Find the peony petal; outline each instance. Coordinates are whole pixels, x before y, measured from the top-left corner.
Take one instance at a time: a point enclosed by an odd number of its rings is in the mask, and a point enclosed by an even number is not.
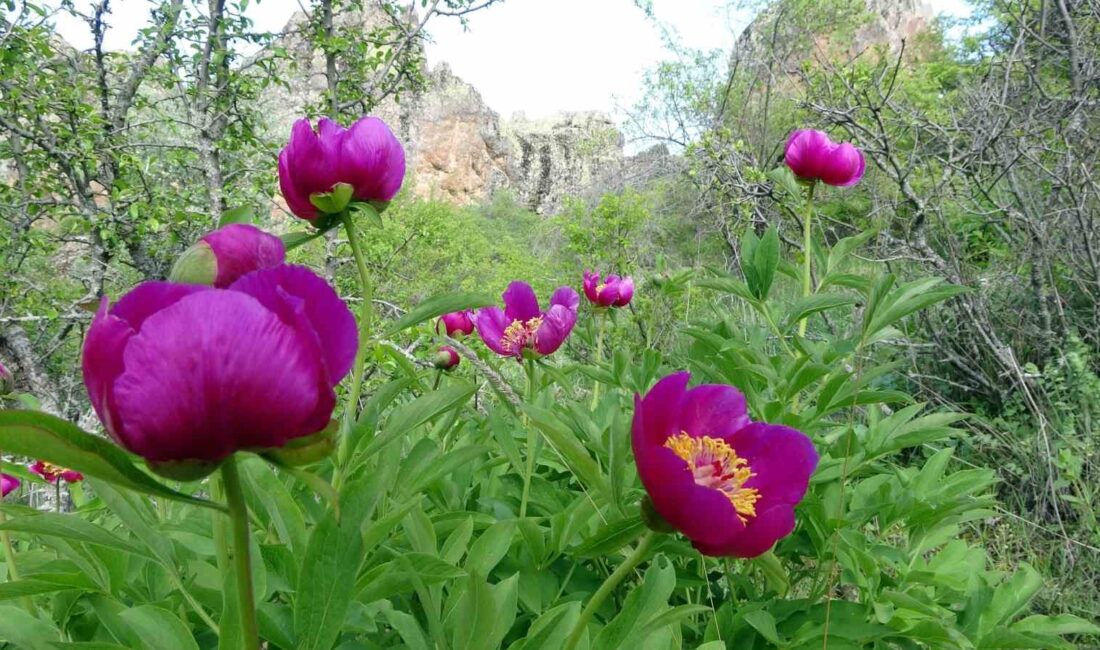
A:
[[[340,155],[341,180],[350,183],[355,189],[354,198],[365,201],[390,201],[398,192],[403,182],[406,168],[404,149],[385,122],[378,118],[368,116],[360,119],[348,130],[343,139]]]
[[[572,287],[567,286],[563,286],[556,289],[552,295],[549,303],[550,307],[560,305],[574,311],[578,309],[580,302],[580,298],[578,294]]]
[[[138,335],[131,339],[124,352],[125,371],[115,383],[114,393],[121,419],[117,436],[126,448],[152,461],[197,459],[218,460],[238,449],[282,446],[289,439],[313,433],[310,429],[319,408],[332,409],[336,399],[331,389],[318,379],[324,372],[319,358],[296,331],[252,297],[237,291],[207,291],[190,296],[148,318]]]
[[[597,295],[596,288],[600,283],[600,278],[599,274],[593,273],[587,270],[583,271],[583,290],[586,297],[591,303],[596,303],[598,299]]]
[[[796,525],[793,509],[790,505],[780,505],[763,512],[751,519],[742,531],[719,543],[694,542],[694,546],[703,554],[711,556],[734,556],[744,558],[757,557],[772,548],[778,540],[790,534]]]
[[[82,372],[85,385],[91,403],[96,413],[109,435],[118,440],[115,433],[117,418],[113,405],[113,383],[124,371],[123,356],[126,345],[135,332],[125,321],[108,313],[108,299],[103,297],[98,311],[94,318],[85,338],[82,355]]]
[[[0,497],[5,497],[10,493],[18,488],[21,482],[16,477],[6,474],[0,474]]]
[[[622,307],[625,306],[631,302],[634,292],[634,284],[632,278],[628,276],[622,279],[618,288],[619,297],[614,304],[618,307]]]
[[[686,462],[669,449],[661,445],[644,444],[635,447],[635,458],[640,478],[649,495],[657,512],[675,528],[693,540],[700,540],[712,544],[720,542],[741,531],[743,527],[729,499],[719,491],[697,485]]]
[[[476,315],[475,322],[479,336],[487,346],[499,355],[508,356],[514,356],[511,352],[504,349],[501,344],[504,331],[512,322],[500,307],[492,306],[480,310]]]
[[[288,325],[295,325],[294,320],[286,318],[284,293],[304,301],[304,312],[319,340],[331,386],[338,384],[350,372],[358,347],[358,332],[354,317],[346,305],[336,292],[325,280],[309,269],[303,266],[283,264],[275,267],[254,272],[243,277],[231,286],[230,290],[246,293],[257,299],[266,307],[281,316]]]
[[[697,386],[688,390],[682,403],[679,421],[682,430],[695,437],[707,436],[726,439],[749,423],[745,397],[740,391],[730,385],[709,384]]]
[[[862,152],[850,143],[842,143],[832,150],[827,159],[821,174],[821,180],[828,184],[840,187],[849,187],[855,185],[862,178],[865,167],[865,162]]]
[[[822,172],[826,158],[835,146],[824,132],[816,130],[797,130],[789,137],[785,150],[785,161],[787,165],[796,176],[803,179],[818,179]]]
[[[304,194],[299,190],[294,182],[290,168],[288,147],[281,151],[278,158],[278,169],[280,190],[291,213],[300,218],[307,220],[314,220],[318,215],[316,207],[310,202],[308,194]]]
[[[268,268],[281,264],[285,261],[285,247],[281,239],[250,224],[230,224],[214,231],[200,238],[213,250],[217,263],[217,275],[213,286],[224,289],[242,276],[254,270]]]
[[[527,321],[542,316],[535,292],[530,285],[521,281],[513,281],[501,296],[505,305],[505,314],[509,321]]]
[[[752,423],[733,434],[727,441],[741,457],[746,459],[754,475],[745,483],[746,487],[759,490],[761,497],[756,505],[758,512],[780,504],[793,505],[801,501],[807,491],[809,480],[816,468],[818,455],[810,438],[801,432],[785,426],[761,423]]]
[[[140,330],[145,320],[149,317],[190,295],[206,291],[213,291],[212,287],[167,282],[154,281],[141,283],[124,295],[110,310],[111,315],[124,321],[136,332]]]
[[[687,385],[691,376],[689,372],[679,372],[667,376],[660,380],[646,394],[644,398],[635,397],[635,410],[632,427],[632,436],[635,453],[641,444],[661,446],[671,436],[680,433],[679,416]]]
[[[542,355],[549,355],[558,349],[571,332],[576,322],[577,312],[557,303],[544,316],[541,324],[536,332],[535,341],[535,350]]]

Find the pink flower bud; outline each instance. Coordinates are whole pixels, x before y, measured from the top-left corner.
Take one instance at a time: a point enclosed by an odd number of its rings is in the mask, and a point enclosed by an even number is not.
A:
[[[460,357],[454,348],[449,346],[441,346],[439,350],[436,354],[433,361],[433,365],[440,370],[450,370],[457,366],[460,362]]]
[[[847,187],[853,186],[861,180],[865,170],[865,161],[862,152],[850,143],[834,143],[822,130],[803,130],[791,132],[785,150],[785,162],[795,176],[805,181],[820,181],[832,186]]]
[[[444,326],[447,335],[452,337],[458,334],[468,335],[472,333],[474,329],[473,314],[470,310],[453,312],[442,315],[436,325],[437,334],[439,331],[440,324]]]
[[[290,209],[297,217],[312,221],[322,214],[310,200],[311,196],[332,192],[336,185],[342,183],[352,187],[352,200],[372,203],[380,207],[389,202],[401,187],[405,172],[405,154],[401,145],[387,125],[379,118],[367,116],[360,119],[348,129],[325,117],[320,120],[315,131],[308,119],[300,119],[293,125],[289,142],[279,155],[279,175],[280,187]]]
[[[230,224],[207,234],[183,253],[174,266],[169,277],[171,281],[189,284],[198,284],[226,288],[242,276],[250,272],[279,265],[285,261],[285,248],[281,239],[249,224]]]

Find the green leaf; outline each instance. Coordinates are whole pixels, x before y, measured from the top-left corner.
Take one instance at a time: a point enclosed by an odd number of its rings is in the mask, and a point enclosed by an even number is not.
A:
[[[255,457],[243,458],[239,465],[249,488],[246,493],[251,499],[258,501],[280,538],[294,552],[304,552],[306,545],[306,526],[303,513],[283,483],[267,463]]]
[[[85,578],[81,577],[81,582],[87,583],[81,587],[76,587],[71,584],[64,584],[36,579],[25,579],[0,583],[0,601],[14,599],[42,594],[79,588],[90,590],[96,589],[95,585]]]
[[[447,386],[428,393],[394,410],[387,419],[379,435],[370,442],[362,454],[365,457],[371,457],[389,444],[396,441],[419,426],[452,409],[458,408],[471,398],[476,390],[476,386],[467,382],[456,379]]]
[[[465,566],[467,572],[477,573],[479,575],[489,575],[492,570],[504,557],[511,545],[515,531],[515,520],[505,520],[492,525],[480,535],[470,548]]]
[[[456,650],[490,650],[493,646],[493,636],[497,614],[493,594],[485,580],[474,572],[468,572],[465,589],[460,597],[453,613],[454,627],[452,647]]]
[[[606,496],[610,490],[607,480],[585,446],[573,431],[549,411],[525,403],[521,408],[529,415],[532,424],[540,429],[548,442],[560,455],[582,483]]]
[[[421,302],[383,332],[382,336],[391,336],[399,332],[441,315],[452,312],[478,308],[496,303],[495,298],[488,294],[467,292],[441,294],[431,297]]]
[[[749,561],[764,575],[767,585],[781,597],[786,595],[790,585],[788,576],[785,568],[782,563],[775,555],[773,551],[769,551]]]
[[[465,571],[429,553],[408,552],[402,554],[402,558],[381,564],[368,571],[356,584],[357,597],[361,602],[370,603],[412,591],[415,584],[412,573],[416,574],[424,585],[428,586],[465,576]]]
[[[675,569],[668,560],[658,556],[646,572],[642,584],[631,591],[617,614],[599,633],[595,638],[592,647],[610,650],[621,648],[627,649],[638,647],[645,637],[642,633],[647,631],[642,624],[668,609],[668,600],[676,584]]]
[[[814,314],[853,304],[856,300],[851,297],[835,294],[817,294],[801,298],[790,307],[786,316],[785,330],[789,330],[797,326],[800,321]]]
[[[256,220],[254,211],[251,206],[245,205],[226,210],[222,214],[216,227],[220,228],[232,224],[253,224]]]
[[[374,228],[381,229],[384,225],[377,208],[369,203],[363,202],[352,202],[348,208],[353,219],[357,221],[364,221]]]
[[[291,250],[307,243],[324,235],[326,231],[318,229],[319,230],[300,232],[292,232],[281,235],[280,238],[283,242],[284,246],[287,251]]]
[[[763,300],[767,299],[779,264],[779,239],[777,229],[771,225],[760,240],[755,250],[755,256],[753,260],[753,265],[759,284],[758,297]]]
[[[1044,634],[1049,635],[1066,635],[1070,634],[1093,635],[1100,635],[1100,626],[1094,623],[1073,615],[1063,614],[1054,616],[1036,615],[1027,617],[1013,624],[1010,629],[1018,632]]]
[[[746,283],[736,278],[730,277],[719,277],[715,278],[706,278],[698,280],[695,284],[700,287],[712,289],[735,295],[745,300],[753,303],[757,302],[756,297]]]
[[[625,545],[634,541],[645,532],[646,527],[639,514],[634,516],[614,521],[604,525],[590,538],[586,539],[583,543],[572,552],[579,557],[598,557],[612,553]]]
[[[75,470],[131,490],[224,511],[224,506],[183,494],[166,487],[135,467],[126,453],[111,442],[86,432],[66,421],[46,413],[23,410],[0,410],[0,449],[11,454],[31,457]]]
[[[301,566],[294,612],[294,628],[299,643],[298,650],[331,650],[343,626],[348,608],[355,594],[356,579],[364,553],[360,526],[373,510],[378,498],[378,490],[369,477],[350,483],[342,493],[341,517],[338,521],[332,510],[313,531]]]
[[[385,609],[382,613],[388,624],[396,630],[409,650],[433,650],[427,636],[420,626],[415,617],[408,614],[390,609]]]
[[[0,530],[58,537],[77,542],[98,545],[155,560],[155,556],[145,548],[117,536],[103,528],[82,518],[75,514],[61,514],[44,512],[14,518],[0,524]]]
[[[776,645],[782,645],[777,631],[775,618],[768,612],[761,610],[747,612],[743,616],[744,620],[747,622],[768,641]]]
[[[12,606],[0,606],[0,639],[10,642],[17,648],[29,650],[53,650],[54,642],[58,641],[58,631],[52,625],[33,616],[23,609]]]
[[[143,605],[121,612],[119,616],[133,631],[136,637],[147,647],[154,647],[160,650],[199,650],[198,646],[186,625],[173,613],[161,608],[150,605]]]
[[[580,602],[569,602],[550,609],[541,615],[532,625],[528,631],[525,639],[510,646],[509,650],[561,650],[567,637],[579,617],[581,606]]]

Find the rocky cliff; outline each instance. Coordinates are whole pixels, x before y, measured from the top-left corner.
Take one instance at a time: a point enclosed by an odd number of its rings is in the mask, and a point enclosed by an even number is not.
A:
[[[488,106],[475,88],[455,75],[446,63],[439,63],[426,72],[427,90],[402,96],[400,102],[386,100],[373,111],[388,122],[407,149],[409,173],[407,184],[416,196],[437,198],[460,204],[472,204],[486,199],[495,191],[509,191],[522,204],[544,215],[557,210],[565,197],[593,187],[599,179],[620,169],[624,162],[623,139],[614,122],[604,114],[593,112],[560,114],[544,120],[529,120],[520,114],[505,120]],[[320,54],[311,50],[307,42],[297,35],[301,17],[294,18],[281,45],[292,56],[285,70],[286,87],[275,88],[263,99],[271,130],[278,139],[288,133],[292,122],[325,92],[324,62]],[[378,18],[367,15],[355,18],[366,32]]]

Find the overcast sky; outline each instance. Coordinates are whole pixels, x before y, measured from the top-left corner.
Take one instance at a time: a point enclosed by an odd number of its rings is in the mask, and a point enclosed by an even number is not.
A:
[[[466,32],[457,20],[436,17],[428,24],[433,41],[428,48],[429,63],[448,62],[456,74],[477,87],[489,106],[506,117],[519,110],[534,118],[565,110],[602,110],[614,113],[617,106],[630,106],[637,99],[643,72],[667,57],[659,27],[629,0],[506,0],[469,17]],[[680,44],[694,49],[729,48],[750,17],[725,10],[726,0],[652,0],[656,20],[675,30]],[[114,0],[106,46],[110,49],[127,49],[148,17],[149,0]],[[253,0],[248,12],[259,30],[278,31],[299,7],[297,0]],[[67,41],[80,48],[91,47],[87,26],[77,19],[63,17],[58,19],[58,30]],[[968,13],[967,0],[929,0],[936,11],[959,17]],[[89,0],[75,0],[77,7],[85,8]]]

